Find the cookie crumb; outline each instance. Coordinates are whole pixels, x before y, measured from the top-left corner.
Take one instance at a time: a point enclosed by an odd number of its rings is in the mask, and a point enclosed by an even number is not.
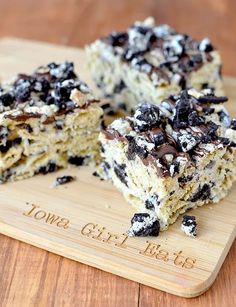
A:
[[[194,216],[184,215],[183,218],[181,226],[181,230],[187,235],[191,237],[196,237],[197,233],[197,226],[196,217]]]
[[[52,186],[54,188],[60,185],[63,185],[70,182],[74,181],[76,178],[76,177],[68,175],[62,175],[64,176],[57,177],[55,181]]]
[[[156,214],[152,213],[136,213],[131,220],[131,226],[127,233],[128,233],[128,235],[132,237],[133,236],[158,236],[160,231],[160,226],[159,221],[157,218]]]

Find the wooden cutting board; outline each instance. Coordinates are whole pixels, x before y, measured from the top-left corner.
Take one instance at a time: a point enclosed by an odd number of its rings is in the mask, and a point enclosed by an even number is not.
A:
[[[156,238],[128,238],[125,231],[129,228],[129,222],[134,212],[133,208],[124,200],[122,196],[111,184],[101,181],[92,175],[93,169],[86,167],[65,169],[45,176],[41,175],[19,182],[0,185],[0,232],[6,235],[61,255],[167,292],[186,297],[194,297],[206,291],[213,283],[235,237],[236,229],[236,185],[221,203],[196,209],[193,213],[199,221],[199,233],[196,239],[185,236],[180,229],[180,220],[170,227],[168,231],[162,233]],[[1,39],[0,44],[0,79],[11,78],[16,72],[30,72],[39,65],[52,61],[60,61],[69,60],[76,62],[76,69],[85,80],[92,86],[92,82],[86,70],[84,54],[81,50],[22,40],[10,39]],[[236,115],[236,79],[225,78],[226,91],[231,100],[228,104],[228,108]],[[60,174],[68,174],[77,176],[77,180],[67,185],[58,187],[54,189],[50,188],[54,180]]]

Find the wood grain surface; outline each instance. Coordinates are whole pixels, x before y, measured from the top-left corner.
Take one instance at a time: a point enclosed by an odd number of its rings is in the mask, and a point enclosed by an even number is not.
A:
[[[39,1],[29,0],[0,0],[0,36],[14,36],[71,45],[80,46],[91,41],[98,36],[106,33],[113,29],[122,29],[138,18],[143,18],[148,15],[155,15],[159,22],[169,23],[179,30],[187,31],[198,38],[208,35],[219,48],[223,56],[225,73],[236,76],[236,48],[235,39],[236,35],[235,0],[216,1],[212,0],[173,0],[145,0],[121,0],[117,1],[101,0],[96,1],[90,0],[79,1],[73,0],[43,0]],[[236,306],[236,279],[235,275],[236,261],[236,242],[232,247],[214,284],[209,291],[197,298],[187,299],[174,296],[101,271],[47,252],[4,236],[0,234],[0,306],[115,306],[176,306]]]

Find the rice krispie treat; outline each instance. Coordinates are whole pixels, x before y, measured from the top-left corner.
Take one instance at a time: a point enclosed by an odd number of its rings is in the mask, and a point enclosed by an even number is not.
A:
[[[66,62],[61,64],[51,63],[44,67],[40,67],[31,75],[20,74],[10,83],[2,85],[0,89],[0,182],[11,181],[33,176],[35,174],[52,172],[61,167],[66,167],[68,163],[79,165],[97,159],[98,155],[98,144],[97,140],[100,126],[100,119],[102,111],[87,85],[77,77],[74,71],[73,63]]]
[[[129,111],[133,110],[137,104],[143,101],[144,99],[154,104],[158,104],[171,93],[178,93],[181,89],[194,88],[198,90],[206,88],[210,88],[214,89],[216,94],[223,95],[221,75],[221,59],[219,53],[213,46],[209,39],[205,38],[201,41],[196,41],[186,34],[179,33],[167,25],[155,25],[154,19],[150,17],[142,22],[136,22],[124,32],[112,32],[108,36],[97,40],[92,44],[86,48],[88,57],[88,65],[95,83],[101,90],[104,95],[114,101],[114,107],[123,108]]]
[[[128,117],[116,120],[105,130],[100,133],[101,153],[103,160],[100,171],[105,179],[112,181],[130,203],[135,206],[138,212],[155,212],[159,221],[161,230],[165,229],[176,220],[179,215],[189,209],[212,202],[217,202],[227,194],[236,176],[236,151],[235,147],[236,133],[236,122],[230,119],[223,103],[228,98],[215,96],[211,90],[204,90],[200,92],[193,90],[184,90],[178,95],[173,95],[166,99],[159,106],[144,103],[139,106],[132,117]]]

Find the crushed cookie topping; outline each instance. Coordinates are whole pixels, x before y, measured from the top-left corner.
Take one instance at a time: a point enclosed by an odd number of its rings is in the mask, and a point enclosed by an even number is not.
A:
[[[53,114],[66,112],[78,108],[86,107],[91,102],[96,101],[86,83],[78,78],[74,71],[74,64],[71,62],[65,62],[60,64],[50,63],[48,65],[39,67],[33,74],[29,75],[23,74],[19,74],[14,82],[10,84],[4,84],[0,89],[0,113],[7,111],[16,110],[15,114],[10,114],[15,118],[22,118],[22,115],[26,115],[30,117],[33,114],[50,116]],[[79,104],[72,99],[71,94],[76,89],[84,99],[81,99]],[[87,103],[82,104],[81,101],[86,99]]]
[[[227,97],[218,97],[208,90],[202,90],[200,93],[193,90],[184,90],[178,95],[173,95],[166,99],[158,106],[145,103],[139,105],[132,117],[128,117],[114,121],[104,132],[105,136],[110,139],[119,138],[127,144],[127,148],[126,155],[129,160],[134,160],[137,156],[142,159],[144,164],[152,162],[161,169],[161,174],[165,176],[174,176],[180,172],[181,165],[190,161],[194,163],[201,152],[209,150],[213,147],[220,147],[224,146],[235,147],[235,143],[222,136],[220,129],[225,129],[231,126],[233,130],[236,125],[234,120],[231,121],[227,112],[222,103],[227,101]],[[208,107],[211,107],[213,111],[209,117]],[[209,97],[209,101],[205,99],[203,102],[203,97]],[[216,116],[214,122],[212,120],[212,115]],[[224,115],[222,118],[222,111]]]
[[[170,83],[172,78],[178,81],[181,88],[185,90],[186,84],[186,79],[188,74],[200,68],[206,62],[212,61],[211,52],[215,50],[212,44],[208,38],[205,38],[201,41],[194,40],[191,36],[176,31],[167,25],[155,25],[153,18],[149,18],[141,22],[136,22],[127,29],[127,31],[119,32],[114,31],[106,37],[100,39],[114,48],[114,52],[121,55],[122,60],[126,62],[134,68],[152,76],[154,74],[158,76],[159,80]]]

